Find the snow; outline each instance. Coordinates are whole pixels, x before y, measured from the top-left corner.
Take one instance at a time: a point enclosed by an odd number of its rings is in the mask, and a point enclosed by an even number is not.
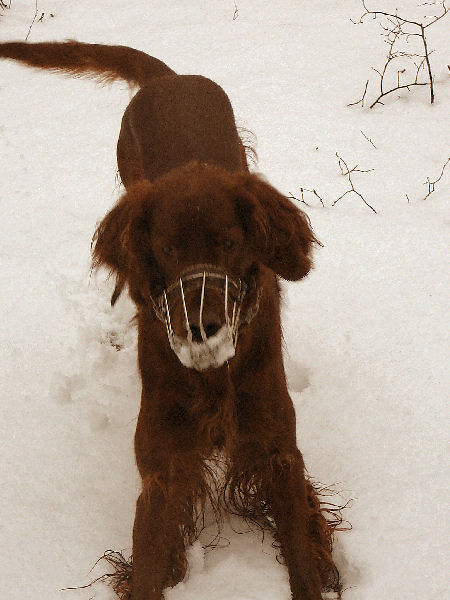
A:
[[[228,324],[224,324],[217,332],[217,333],[200,343],[174,335],[169,335],[169,339],[170,345],[182,364],[187,367],[202,371],[222,366],[235,355],[235,349],[232,330]]]
[[[316,251],[314,271],[303,282],[283,285],[287,376],[297,412],[299,443],[311,476],[325,484],[336,484],[344,500],[353,499],[345,515],[354,528],[337,536],[336,555],[345,585],[344,600],[434,600],[448,595],[448,471],[446,462],[449,376],[448,361],[448,169],[427,201],[425,180],[437,178],[447,158],[449,134],[446,18],[429,28],[437,101],[430,107],[425,87],[393,95],[374,109],[346,106],[359,98],[369,77],[372,96],[386,48],[376,22],[352,25],[362,14],[359,0],[300,3],[283,0],[237,0],[238,16],[233,1],[185,2],[132,1],[120,6],[110,0],[38,1],[43,18],[32,26],[29,41],[73,39],[130,45],[153,54],[179,72],[204,74],[223,86],[231,98],[239,124],[254,131],[258,140],[259,170],[284,193],[300,197],[300,188],[317,191],[326,207],[310,192],[304,192],[304,207],[323,246]],[[133,435],[139,404],[140,387],[136,364],[136,332],[132,322],[133,306],[124,296],[112,310],[108,305],[113,283],[90,273],[90,242],[95,226],[117,198],[115,146],[122,114],[131,94],[124,83],[106,87],[33,71],[4,60],[0,65],[1,138],[0,197],[2,216],[0,286],[4,316],[1,329],[0,442],[2,483],[0,509],[1,597],[13,600],[113,599],[113,591],[102,584],[72,592],[60,589],[85,584],[108,568],[100,564],[89,574],[89,569],[108,547],[130,553],[134,505],[140,485],[133,458]],[[257,533],[245,532],[245,524],[231,523],[218,548],[204,552],[199,543],[191,549],[188,579],[166,593],[167,600],[198,598],[288,600],[288,578],[267,538],[263,543]],[[24,39],[34,16],[35,2],[16,0],[0,19],[1,39]],[[370,171],[351,174],[355,187],[378,212],[374,213],[353,193],[331,206],[349,187],[339,168],[336,152],[352,167]],[[405,13],[420,2],[403,1]]]

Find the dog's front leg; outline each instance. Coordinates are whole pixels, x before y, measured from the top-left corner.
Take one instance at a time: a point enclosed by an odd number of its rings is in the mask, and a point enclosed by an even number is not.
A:
[[[193,473],[192,464],[187,457],[171,458],[170,463],[161,471],[150,472],[143,478],[143,489],[138,499],[133,534],[133,555],[132,600],[161,600],[163,589],[174,585],[183,579],[187,568],[185,549],[185,545],[192,542],[196,534],[196,502],[202,503],[203,485],[200,472]]]
[[[315,556],[309,529],[310,511],[309,512],[303,462],[300,452],[296,449],[292,452],[277,452],[273,454],[270,460],[268,495],[277,530],[277,536],[281,545],[282,554],[288,569],[293,600],[318,600],[322,599],[320,574],[317,555]]]
[[[162,600],[162,590],[166,587],[169,574],[170,546],[177,541],[175,536],[168,529],[168,521],[161,516],[167,511],[167,502],[162,489],[158,491],[146,485],[137,500],[136,512],[133,533],[133,557],[132,600]]]
[[[304,465],[302,456],[296,445],[296,428],[294,408],[286,387],[280,355],[278,366],[275,358],[267,362],[264,369],[257,370],[240,377],[237,384],[240,444],[233,458],[232,472],[229,489],[237,511],[242,505],[244,517],[250,511],[249,516],[263,521],[268,519],[275,524],[276,536],[280,544],[282,554],[288,570],[293,600],[322,600],[321,589],[320,564],[311,534],[311,525]]]
[[[281,548],[281,553],[288,570],[291,590],[293,600],[322,600],[321,585],[318,557],[313,546],[310,530],[310,515],[302,456],[296,447],[284,445],[282,440],[265,440],[261,439],[245,440],[234,457],[228,485],[229,499],[233,511],[245,517],[275,529],[274,534]]]

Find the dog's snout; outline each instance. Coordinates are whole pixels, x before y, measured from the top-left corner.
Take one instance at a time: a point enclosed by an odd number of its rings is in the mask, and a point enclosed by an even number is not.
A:
[[[202,326],[204,331],[204,335],[209,338],[216,334],[219,330],[222,324],[219,317],[216,313],[208,312],[210,313],[203,314],[200,322],[200,317],[191,319],[193,320],[190,323],[190,328],[192,335],[192,339],[196,342],[200,342],[204,341],[202,334]]]

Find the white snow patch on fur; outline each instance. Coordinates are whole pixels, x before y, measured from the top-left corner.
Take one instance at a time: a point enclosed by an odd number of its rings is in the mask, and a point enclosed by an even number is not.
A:
[[[195,369],[201,371],[222,366],[228,360],[234,356],[235,350],[231,329],[226,323],[216,334],[210,337],[205,342],[196,342],[176,336],[178,335],[169,336],[170,345],[182,364],[186,367]]]

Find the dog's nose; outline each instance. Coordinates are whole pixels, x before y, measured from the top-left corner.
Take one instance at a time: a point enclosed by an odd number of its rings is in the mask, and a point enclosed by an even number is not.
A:
[[[221,322],[219,316],[214,313],[205,313],[202,317],[202,321],[204,332],[206,338],[210,338],[218,332],[221,326]],[[203,340],[200,323],[200,315],[198,318],[194,318],[190,323],[190,329],[192,333],[192,337],[193,341],[198,342],[202,342]]]

